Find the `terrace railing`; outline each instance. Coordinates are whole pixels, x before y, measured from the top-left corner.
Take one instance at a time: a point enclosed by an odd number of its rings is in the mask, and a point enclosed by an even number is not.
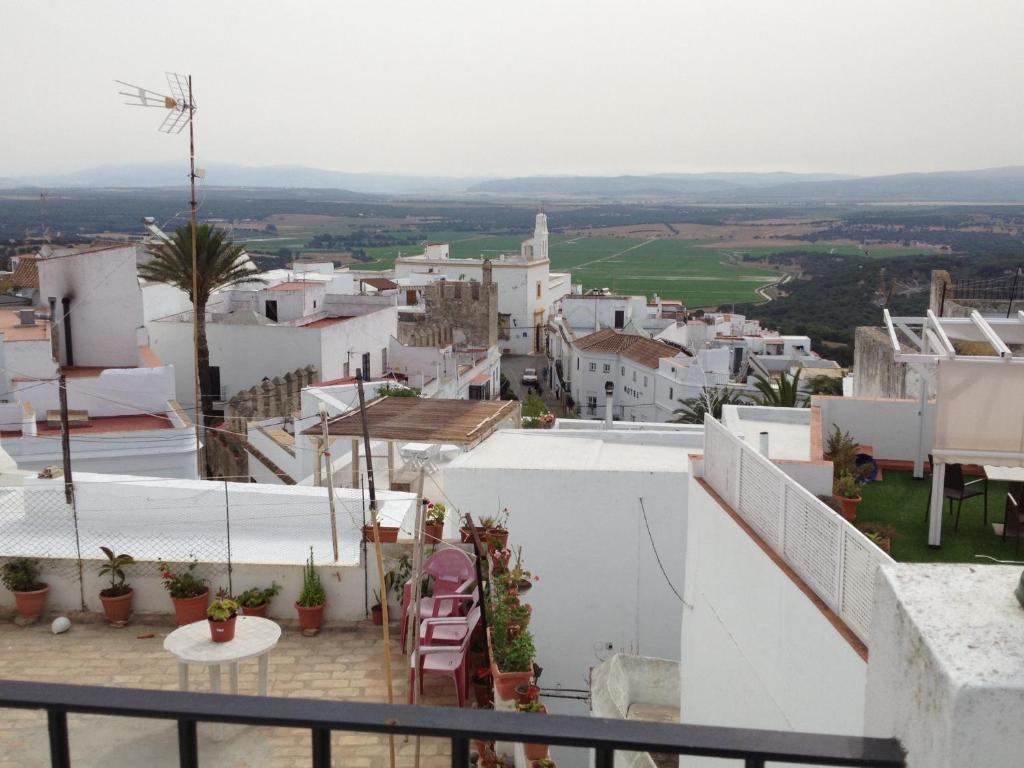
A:
[[[706,417],[705,426],[704,479],[804,581],[854,633],[863,643],[868,644],[871,622],[875,576],[881,563],[893,563],[892,559],[851,524],[715,419]]]
[[[198,767],[197,724],[201,722],[277,726],[309,730],[313,768],[326,768],[332,764],[332,732],[343,731],[442,738],[450,740],[452,768],[468,768],[470,739],[534,743],[594,749],[594,768],[612,768],[616,750],[727,758],[748,768],[760,768],[770,763],[894,768],[905,765],[902,750],[896,740],[567,716],[533,717],[502,711],[248,696],[0,681],[0,707],[43,710],[47,713],[51,762],[54,768],[72,767],[67,715],[72,713],[171,720],[177,722],[179,763],[184,768]]]

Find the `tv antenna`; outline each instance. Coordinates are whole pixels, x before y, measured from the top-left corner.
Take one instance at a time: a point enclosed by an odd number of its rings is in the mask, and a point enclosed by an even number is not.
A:
[[[194,421],[196,434],[197,466],[198,478],[205,476],[201,435],[201,431],[205,423],[205,409],[200,380],[199,355],[199,321],[197,299],[198,291],[197,246],[196,242],[197,224],[197,205],[195,181],[204,175],[202,171],[197,174],[195,161],[194,115],[197,110],[193,93],[191,76],[168,72],[166,76],[170,96],[122,81],[114,81],[130,90],[117,92],[130,99],[124,103],[129,106],[157,108],[166,109],[167,113],[158,130],[168,134],[179,134],[187,124],[189,131],[189,137],[191,232],[193,327],[195,385],[195,402]]]

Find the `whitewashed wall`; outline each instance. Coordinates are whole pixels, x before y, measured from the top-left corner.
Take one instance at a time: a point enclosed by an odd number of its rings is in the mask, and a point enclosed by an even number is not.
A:
[[[476,516],[494,514],[503,507],[510,509],[510,547],[521,547],[525,566],[541,579],[523,598],[534,606],[530,628],[536,638],[537,662],[543,667],[542,686],[587,689],[590,669],[616,653],[632,653],[672,659],[678,658],[678,629],[682,606],[655,560],[638,498],[643,497],[648,522],[669,580],[681,591],[687,510],[685,488],[689,470],[684,450],[679,450],[679,463],[673,471],[566,470],[555,466],[520,469],[481,465],[473,458],[479,447],[444,468],[443,484],[447,502]],[[563,714],[588,714],[585,703],[568,699],[549,699],[548,708]],[[544,464],[544,434],[522,440],[522,449]],[[593,442],[580,439],[578,451],[593,451]]]
[[[823,441],[836,423],[845,432],[849,432],[859,443],[872,446],[875,459],[913,461],[918,449],[919,408],[916,400],[879,399],[872,398],[813,396],[811,405],[820,406]],[[934,407],[928,407],[925,424],[925,443],[927,453],[933,444],[934,426]]]
[[[799,587],[718,504],[696,481],[690,483],[686,544],[686,607],[683,612],[681,653],[682,669],[681,719],[683,723],[860,735],[863,731],[867,664]],[[717,765],[721,762],[691,758],[681,761],[684,766]]]

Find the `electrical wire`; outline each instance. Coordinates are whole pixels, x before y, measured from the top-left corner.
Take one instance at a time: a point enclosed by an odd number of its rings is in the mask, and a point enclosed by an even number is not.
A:
[[[686,604],[678,590],[674,586],[666,571],[656,547],[647,517],[643,499],[642,497],[638,497],[640,502],[643,520],[649,536],[651,545],[658,565],[669,587],[680,602]]]

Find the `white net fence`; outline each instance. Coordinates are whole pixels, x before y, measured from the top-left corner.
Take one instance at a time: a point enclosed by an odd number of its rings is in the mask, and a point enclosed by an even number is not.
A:
[[[199,575],[208,578],[224,575],[235,564],[302,564],[312,548],[316,563],[334,563],[329,500],[326,488],[195,481],[120,478],[96,482],[75,482],[75,511],[66,501],[62,485],[0,488],[0,562],[16,557],[47,559],[47,569],[73,580],[78,578],[80,560],[102,560],[101,545],[133,556],[138,563],[133,572],[156,576],[160,560],[179,565],[197,560]],[[361,532],[367,501],[350,489],[338,489],[335,493],[339,565],[360,565]],[[384,493],[377,501],[382,525],[402,525],[414,501],[408,494]]]
[[[804,581],[865,644],[869,641],[875,575],[880,564],[894,561],[858,530],[811,493],[714,419],[707,418],[705,426],[704,478],[713,488]]]

